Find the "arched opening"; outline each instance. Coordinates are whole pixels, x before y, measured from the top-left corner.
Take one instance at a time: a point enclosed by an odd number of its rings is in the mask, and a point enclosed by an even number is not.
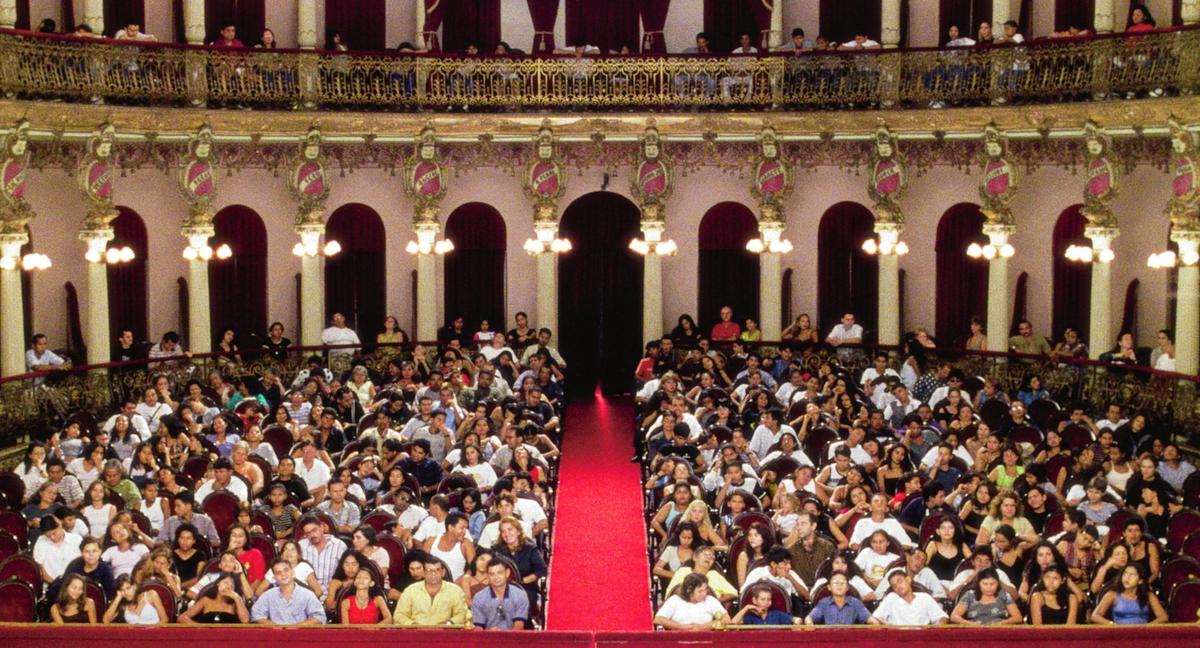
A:
[[[1054,30],[1059,31],[1064,31],[1071,27],[1093,30],[1095,11],[1095,0],[1055,0],[1054,17]]]
[[[986,21],[990,24],[992,20],[992,0],[941,0],[939,6],[939,45],[944,46],[949,40],[947,34],[950,26],[957,26],[961,37],[974,38],[978,31],[979,24]]]
[[[709,209],[702,218],[699,231],[698,312],[695,318],[704,332],[718,322],[720,309],[727,305],[732,308],[735,320],[744,330],[746,318],[753,318],[758,323],[759,303],[759,256],[745,249],[746,243],[757,236],[757,220],[749,208],[737,202],[721,202]]]
[[[560,235],[572,241],[574,249],[559,259],[559,300],[560,350],[572,369],[568,389],[577,394],[590,394],[598,384],[605,393],[621,393],[629,391],[631,384],[629,368],[635,365],[640,355],[642,322],[642,260],[628,248],[629,241],[639,236],[640,209],[625,197],[611,192],[593,192],[578,198],[567,207],[561,219]]]
[[[267,233],[263,222],[257,211],[242,205],[231,205],[219,211],[214,218],[215,235],[210,244],[214,250],[223,245],[228,244],[233,254],[229,259],[219,260],[214,256],[209,263],[211,326],[214,346],[226,329],[232,329],[240,339],[248,335],[263,335],[266,327],[267,291]],[[203,317],[204,313],[192,313],[191,317]]]
[[[862,242],[874,236],[874,216],[867,206],[853,202],[841,202],[830,207],[822,216],[818,230],[818,321],[813,323],[823,331],[836,324],[845,312],[853,312],[870,339],[878,323],[878,259],[862,250]]]
[[[114,238],[108,245],[113,248],[129,247],[136,255],[131,262],[107,265],[107,277],[109,308],[109,331],[113,338],[119,337],[123,330],[131,330],[135,341],[149,340],[147,319],[148,297],[147,270],[148,258],[148,238],[145,223],[137,212],[127,207],[117,206],[118,217],[112,221]]]
[[[1104,346],[1111,344],[1111,340],[1088,340],[1090,317],[1091,270],[1090,264],[1074,262],[1065,258],[1065,250],[1072,245],[1090,246],[1090,242],[1083,236],[1087,221],[1081,212],[1082,205],[1075,204],[1062,211],[1057,219],[1052,236],[1052,271],[1053,275],[1052,298],[1052,330],[1048,337],[1055,339],[1063,334],[1067,326],[1075,329],[1091,348],[1098,344]]]
[[[445,228],[445,236],[454,243],[455,249],[445,256],[445,280],[444,311],[447,323],[460,316],[464,318],[466,330],[476,331],[481,320],[488,320],[491,330],[501,330],[506,322],[505,266],[506,262],[506,226],[500,213],[492,206],[478,202],[462,204],[449,215]]]
[[[980,232],[985,219],[977,204],[961,203],[950,207],[940,218],[937,230],[935,247],[936,261],[936,335],[943,345],[961,346],[970,333],[970,319],[976,315],[982,319],[986,316],[988,271],[986,260],[972,258],[966,255],[966,249],[972,243],[986,244],[988,239]]]
[[[386,305],[386,235],[382,219],[373,208],[359,203],[349,203],[338,208],[331,214],[326,227],[326,241],[338,241],[343,251],[325,260],[325,321],[335,312],[341,312],[347,319],[350,327],[356,329],[363,340],[374,340],[373,331],[382,328]]]

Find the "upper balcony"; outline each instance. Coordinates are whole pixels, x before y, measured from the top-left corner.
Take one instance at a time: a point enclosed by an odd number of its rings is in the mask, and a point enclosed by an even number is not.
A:
[[[1200,30],[1193,26],[1134,36],[1119,34],[1073,39],[1046,39],[1021,45],[942,49],[930,48],[712,56],[602,56],[470,57],[389,52],[337,53],[302,50],[221,50],[170,44],[140,44],[0,30],[0,91],[10,98],[34,101],[85,102],[142,106],[409,112],[471,111],[502,112],[798,111],[917,108],[1025,103],[1058,103],[1191,94],[1200,88]]]

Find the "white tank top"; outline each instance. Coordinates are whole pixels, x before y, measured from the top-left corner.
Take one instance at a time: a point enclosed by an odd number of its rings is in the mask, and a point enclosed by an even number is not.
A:
[[[155,607],[145,601],[144,595],[142,598],[143,605],[140,613],[132,611],[129,607],[124,607],[124,618],[126,623],[130,625],[157,625],[161,620]]]
[[[443,551],[438,548],[441,540],[444,536],[444,534],[436,539],[431,548],[429,553],[445,562],[449,570],[448,576],[450,581],[456,581],[464,574],[466,563],[466,559],[461,548],[461,542],[454,545],[450,550]]]

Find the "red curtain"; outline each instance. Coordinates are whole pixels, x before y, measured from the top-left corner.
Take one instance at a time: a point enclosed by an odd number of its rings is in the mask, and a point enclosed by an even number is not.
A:
[[[535,30],[535,34],[530,53],[552,52],[556,48],[554,33],[554,29],[558,14],[559,0],[526,0]]]
[[[146,31],[144,0],[104,0],[103,5],[105,27],[103,35],[111,37],[131,23],[136,23],[141,27],[143,32]]]
[[[431,51],[441,51],[440,41],[438,33],[443,21],[443,13],[448,0],[425,0],[426,15],[424,26],[425,47]]]
[[[874,236],[874,216],[867,206],[853,202],[841,202],[832,206],[823,214],[818,229],[818,320],[814,325],[824,329],[831,328],[847,312],[855,313],[858,322],[866,329],[874,330],[877,325],[878,305],[878,261],[875,256],[866,254],[861,248],[863,241]]]
[[[1032,37],[1031,27],[1032,25],[1032,6],[1033,0],[1021,0],[1019,11],[1019,15],[1017,19],[1018,23],[1019,31],[1028,38]]]
[[[738,0],[704,0],[704,31],[710,36],[710,50],[716,53],[728,53],[738,46],[740,34],[747,33],[751,35],[752,43],[759,43],[760,26],[754,10],[749,3]]]
[[[444,49],[453,53],[464,51],[469,44],[475,44],[483,53],[491,53],[501,37],[500,26],[500,0],[456,0],[446,5],[442,27]]]
[[[185,30],[183,11],[183,4],[184,0],[172,0],[172,27],[173,31],[172,38],[175,43],[186,43]],[[66,0],[66,4],[70,4],[70,0]]]
[[[752,41],[760,49],[765,49],[769,47],[769,40],[770,36],[772,7],[768,4],[767,0],[744,0],[751,14],[755,19],[758,29],[758,34],[752,34]],[[772,2],[782,2],[782,0],[772,0]]]
[[[874,39],[880,39],[881,5],[878,0],[820,0],[819,12],[820,35],[841,42],[853,40],[856,31],[864,30]]]
[[[638,12],[637,0],[566,0],[566,35],[568,47],[583,43],[596,46],[605,52],[618,50],[623,46],[628,46],[633,51],[637,50],[639,35]]]
[[[147,308],[148,302],[147,266],[148,262],[148,238],[145,223],[138,213],[122,205],[118,210],[119,216],[112,222],[115,238],[108,244],[113,248],[130,247],[136,256],[128,263],[113,264],[107,265],[107,276],[109,307],[109,329],[114,340],[125,329],[132,330],[135,340],[140,341],[149,339]]]
[[[699,232],[698,311],[695,318],[702,331],[706,331],[719,321],[719,311],[724,306],[731,306],[735,320],[744,328],[744,318],[752,318],[758,321],[759,305],[759,257],[745,248],[748,241],[758,236],[756,219],[751,209],[737,202],[722,202],[709,209],[701,220]]]
[[[977,205],[969,203],[961,203],[950,208],[942,216],[938,224],[935,247],[936,259],[936,335],[944,344],[958,346],[969,334],[970,319],[974,316],[985,317],[986,311],[988,274],[986,261],[966,256],[966,249],[973,242],[984,244],[988,239],[980,233],[985,218]]]
[[[30,0],[17,0],[17,16],[14,26],[16,29],[27,30],[31,29],[30,12]]]
[[[992,19],[992,0],[939,0],[939,44],[944,45],[948,41],[947,32],[950,26],[954,25],[958,26],[961,36],[973,38],[978,31],[978,27],[981,22],[985,21],[990,23]]]
[[[1090,246],[1090,242],[1083,236],[1087,220],[1080,212],[1082,205],[1077,204],[1067,208],[1058,217],[1052,234],[1053,312],[1051,338],[1060,337],[1067,326],[1074,328],[1090,347],[1098,344],[1107,347],[1112,341],[1108,340],[1098,341],[1086,339],[1089,331],[1090,309],[1091,268],[1089,264],[1074,262],[1066,259],[1064,253],[1070,245]]]
[[[343,251],[325,260],[325,299],[326,321],[335,311],[345,315],[351,327],[359,332],[362,339],[369,341],[374,339],[373,333],[382,329],[386,305],[386,232],[380,215],[372,208],[356,202],[338,207],[331,215],[327,224],[326,241],[338,241]]]
[[[73,0],[61,0],[60,6],[61,8],[60,12],[62,19],[60,23],[60,32],[67,33],[73,32],[76,26]]]
[[[1028,294],[1028,282],[1029,276],[1028,272],[1021,272],[1018,276],[1016,283],[1012,316],[1009,335],[1011,336],[1019,334],[1019,323],[1027,318]]]
[[[643,32],[641,49],[642,53],[666,54],[666,48],[664,34],[665,21],[669,10],[671,0],[639,0],[639,10]]]
[[[467,330],[476,331],[480,321],[486,319],[493,330],[499,330],[506,321],[505,297],[506,227],[501,214],[492,206],[482,203],[466,203],[453,211],[447,219],[445,236],[454,243],[455,249],[445,256],[444,307],[445,318],[447,323],[460,316],[464,317]]]
[[[1174,26],[1179,26],[1183,24],[1182,15],[1182,0],[1173,0],[1172,5],[1172,13],[1171,24]]]
[[[267,232],[261,217],[251,208],[240,205],[231,205],[218,212],[214,220],[216,234],[210,243],[214,250],[223,244],[228,244],[233,252],[232,257],[220,261],[215,256],[209,263],[211,329],[216,343],[227,329],[233,329],[239,337],[249,334],[262,335],[266,329],[267,315]],[[203,313],[193,313],[192,317],[202,317]]]
[[[1092,29],[1094,24],[1094,0],[1055,0],[1055,31],[1062,31],[1072,26],[1083,28]]]
[[[237,39],[250,48],[258,42],[265,27],[265,0],[205,0],[205,21],[207,33],[207,42],[214,42],[219,36],[222,23],[232,22],[236,25]],[[177,38],[183,42],[182,27],[182,7],[180,3],[176,16]]]
[[[32,336],[33,332],[32,328],[33,318],[33,302],[32,271],[28,271],[21,269],[22,306],[24,322],[24,337],[27,342]],[[28,242],[21,247],[20,254],[21,257],[34,252],[33,245],[33,235],[27,228],[27,234],[29,238]]]
[[[350,50],[365,51],[373,51],[386,49],[386,0],[325,0],[325,27],[327,34],[336,31],[340,33],[343,42]],[[320,46],[324,48],[324,40],[319,40]]]
[[[571,367],[567,389],[576,394],[592,394],[598,383],[606,394],[623,393],[630,389],[629,367],[637,363],[642,345],[642,259],[628,248],[629,242],[639,235],[639,209],[625,197],[609,192],[593,192],[576,199],[563,212],[560,229],[562,236],[572,241],[574,248],[559,259],[559,331],[554,332],[561,351]]]

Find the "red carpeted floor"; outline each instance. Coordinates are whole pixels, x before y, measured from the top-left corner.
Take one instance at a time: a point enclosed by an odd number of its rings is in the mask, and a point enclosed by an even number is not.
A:
[[[646,554],[639,465],[628,461],[632,453],[633,408],[629,398],[606,399],[598,393],[591,399],[578,399],[569,403],[557,498],[553,550],[549,584],[548,630],[636,631],[652,629],[649,596],[649,570]]]

